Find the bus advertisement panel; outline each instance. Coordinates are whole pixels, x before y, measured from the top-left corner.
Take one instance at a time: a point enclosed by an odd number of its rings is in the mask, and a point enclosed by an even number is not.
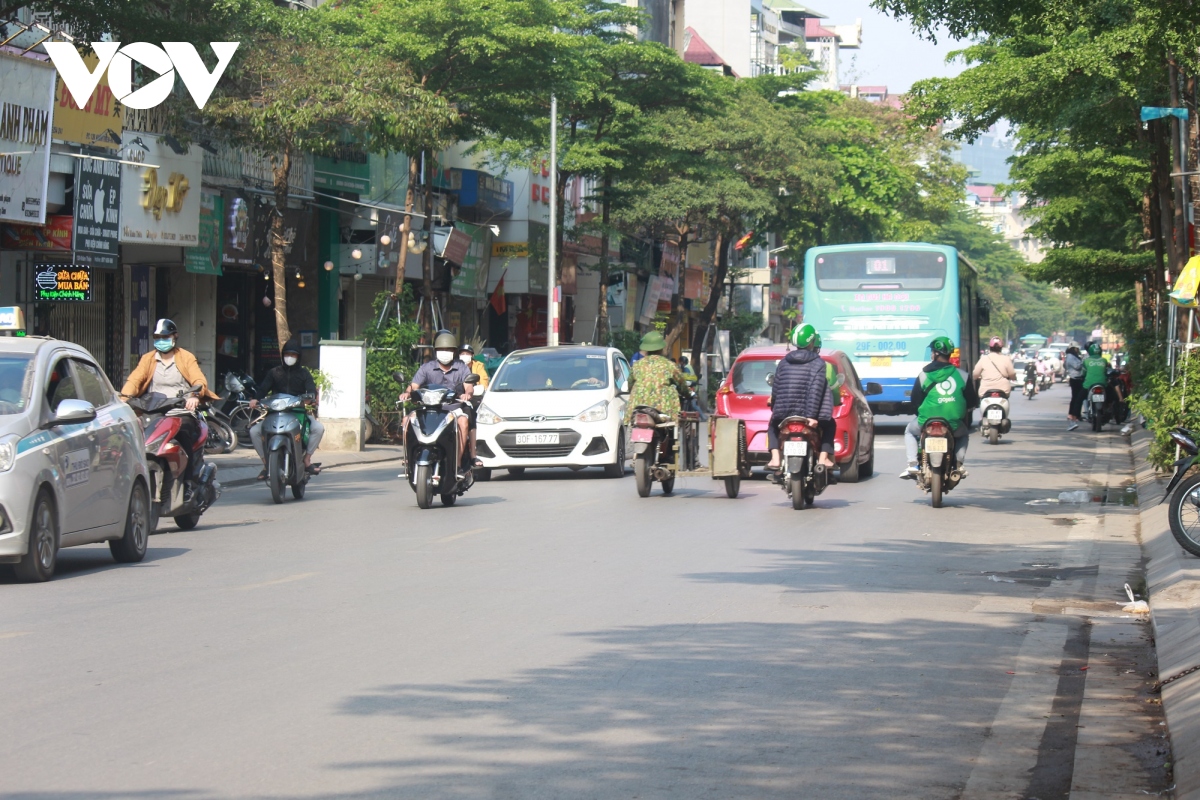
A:
[[[825,347],[845,351],[852,359],[861,380],[880,383],[884,394],[868,397],[873,412],[885,414],[913,414],[910,400],[913,381],[931,357],[929,344],[936,336],[947,335],[960,348],[955,360],[969,373],[979,355],[977,278],[974,269],[950,247],[920,243],[883,243],[815,247],[806,252],[803,321],[812,324],[821,333]]]

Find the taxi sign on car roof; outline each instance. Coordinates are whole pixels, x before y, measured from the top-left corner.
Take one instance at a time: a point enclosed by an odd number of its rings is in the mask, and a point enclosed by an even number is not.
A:
[[[12,306],[10,307],[0,307],[0,331],[19,331],[23,334],[25,330],[25,316],[22,308],[18,306]]]

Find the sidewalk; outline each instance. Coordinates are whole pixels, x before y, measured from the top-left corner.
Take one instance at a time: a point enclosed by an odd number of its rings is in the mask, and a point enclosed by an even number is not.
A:
[[[219,468],[217,478],[224,488],[254,484],[262,464],[251,446],[240,446],[232,453],[206,457]],[[397,461],[402,459],[402,447],[395,445],[367,445],[363,452],[317,450],[314,462],[322,464],[322,471],[352,465]]]
[[[1144,554],[1148,561],[1146,574],[1157,653],[1159,680],[1167,680],[1200,663],[1200,560],[1180,549],[1170,532],[1166,504],[1160,504],[1169,475],[1159,478],[1145,460],[1152,434],[1139,429],[1132,436],[1132,451],[1138,489],[1141,537]],[[1177,798],[1200,798],[1200,670],[1175,680],[1163,687],[1161,696],[1173,751]]]

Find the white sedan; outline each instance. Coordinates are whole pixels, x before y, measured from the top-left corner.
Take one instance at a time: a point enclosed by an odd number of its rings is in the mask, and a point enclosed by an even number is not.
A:
[[[502,468],[517,476],[532,467],[602,467],[607,477],[622,477],[627,453],[623,420],[629,388],[630,367],[623,354],[614,347],[564,346],[521,350],[507,356],[491,380],[477,416],[477,454],[487,471]]]

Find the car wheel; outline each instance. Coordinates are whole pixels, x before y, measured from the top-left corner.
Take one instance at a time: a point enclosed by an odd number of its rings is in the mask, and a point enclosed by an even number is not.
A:
[[[860,479],[860,467],[856,451],[849,463],[841,468],[838,482],[857,483]]]
[[[150,516],[148,495],[145,485],[140,481],[136,481],[131,494],[123,536],[119,539],[109,541],[110,552],[116,561],[122,563],[134,563],[142,561],[147,551]]]
[[[22,582],[44,582],[52,577],[56,568],[59,539],[54,506],[49,492],[44,490],[37,496],[29,530],[29,543],[27,552],[13,568],[17,579]]]
[[[872,477],[874,470],[874,461],[875,455],[874,438],[872,437],[868,460],[860,464],[858,471],[860,481]]]
[[[618,433],[615,463],[604,467],[604,475],[608,478],[620,478],[624,477],[625,471],[625,440],[626,436],[623,428],[619,428]]]
[[[524,475],[525,471],[525,467],[511,467],[507,469],[509,475],[515,478],[518,478]]]

